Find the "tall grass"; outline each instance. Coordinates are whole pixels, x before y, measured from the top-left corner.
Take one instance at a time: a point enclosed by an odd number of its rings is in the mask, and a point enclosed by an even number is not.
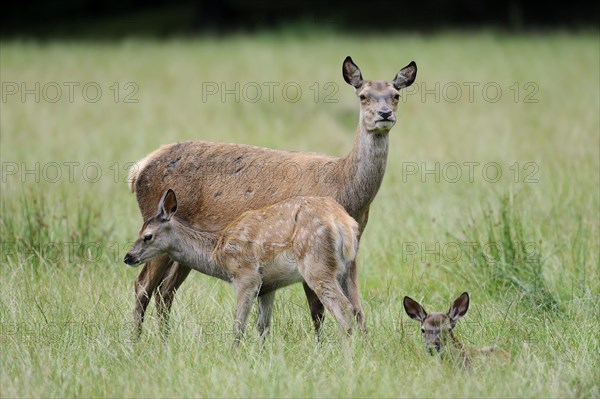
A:
[[[107,248],[114,221],[108,221],[101,215],[102,211],[90,196],[75,204],[68,200],[63,192],[58,199],[33,187],[24,190],[17,198],[15,202],[2,201],[2,215],[0,222],[0,239],[3,244],[3,262],[14,256],[14,261],[26,262],[34,269],[45,266],[50,262],[52,265],[60,267],[94,258],[98,248]]]
[[[1,81],[27,85],[78,82],[73,103],[64,91],[60,102],[10,95],[1,105],[0,278],[0,397],[435,397],[600,397],[598,319],[600,308],[598,190],[600,183],[599,59],[597,34],[538,34],[518,36],[489,33],[357,37],[315,32],[299,38],[291,34],[203,38],[162,42],[131,40],[115,43],[3,42],[0,48]],[[341,156],[350,150],[358,113],[358,99],[340,75],[341,61],[350,54],[368,79],[389,79],[413,58],[418,63],[418,92],[405,92],[399,108],[399,121],[390,134],[390,148],[385,179],[371,209],[359,252],[359,283],[369,330],[367,338],[355,337],[351,357],[342,349],[331,316],[326,316],[323,342],[316,345],[303,287],[296,285],[277,292],[272,336],[262,345],[251,328],[238,354],[230,351],[235,298],[230,286],[193,272],[179,290],[172,312],[172,333],[165,343],[160,337],[154,305],[150,305],[140,343],[131,342],[133,282],[140,270],[126,267],[121,261],[142,222],[135,200],[126,185],[126,167],[163,143],[193,139],[244,143],[291,150],[316,151]],[[470,370],[459,369],[425,353],[418,325],[403,314],[402,297],[406,294],[426,304],[428,310],[444,310],[462,290],[471,293],[471,308],[455,329],[462,342],[476,346],[497,345],[511,354],[511,360],[475,359]],[[271,103],[265,93],[257,103],[213,96],[203,101],[203,82],[228,85],[271,82],[299,84],[304,94],[298,102],[284,101],[279,90]],[[408,165],[428,172],[451,162],[480,164],[472,179],[451,180],[439,173],[406,174]],[[463,96],[456,102],[422,92],[454,82],[463,88]],[[80,89],[88,82],[96,82],[104,92],[99,102],[85,102]],[[484,101],[481,88],[494,81],[504,93],[496,102]],[[481,174],[481,166],[493,162],[503,170],[502,179],[491,182]],[[434,251],[451,243],[471,251],[458,259]],[[127,82],[138,84],[137,103],[123,102]],[[527,82],[537,84],[536,104],[523,102]],[[45,164],[63,167],[60,182],[43,173]],[[324,102],[325,84],[334,83],[336,102]],[[471,103],[465,81],[478,83]],[[538,167],[534,180],[527,173],[526,164]],[[120,93],[115,103],[115,82],[119,83]],[[66,165],[76,165],[71,179]],[[406,254],[407,243],[418,253]],[[315,82],[321,90],[315,101]],[[249,326],[257,321],[255,309]]]
[[[554,294],[550,291],[545,282],[543,266],[544,262],[543,243],[541,237],[536,237],[524,227],[523,217],[519,211],[513,195],[507,195],[501,198],[499,205],[491,206],[483,215],[481,221],[473,220],[465,227],[463,238],[450,233],[449,235],[456,240],[470,244],[463,246],[465,258],[470,260],[470,264],[464,268],[463,274],[470,285],[483,284],[486,288],[486,293],[500,297],[512,294],[523,298],[523,302],[532,305],[533,310],[560,311],[559,303]]]

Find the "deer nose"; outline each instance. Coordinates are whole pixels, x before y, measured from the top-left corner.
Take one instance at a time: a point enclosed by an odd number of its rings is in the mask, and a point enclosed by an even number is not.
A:
[[[384,109],[385,110],[382,110],[378,111],[379,116],[383,119],[388,119],[392,114],[392,112],[393,111]]]
[[[129,253],[127,253],[124,258],[124,263],[126,263],[128,265],[134,265],[136,263],[134,257]]]

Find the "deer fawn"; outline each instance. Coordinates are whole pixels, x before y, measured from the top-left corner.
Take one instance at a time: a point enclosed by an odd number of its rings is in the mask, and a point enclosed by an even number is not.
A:
[[[385,172],[388,152],[388,133],[398,120],[396,112],[401,89],[410,86],[415,80],[418,66],[413,62],[401,69],[392,80],[364,80],[360,70],[348,56],[343,63],[342,70],[345,81],[353,87],[360,100],[359,122],[353,148],[346,157],[338,158],[317,153],[289,152],[244,145],[194,141],[165,145],[145,157],[131,169],[129,178],[131,190],[135,193],[143,219],[153,216],[163,193],[171,187],[176,191],[179,199],[179,216],[205,231],[220,231],[245,211],[262,208],[299,195],[326,197],[332,197],[358,222],[360,234],[367,224],[370,206],[381,184]],[[164,254],[147,261],[135,284],[136,302],[134,317],[138,333],[141,329],[145,312],[152,295],[156,291],[156,304],[162,328],[168,327],[168,316],[176,291],[189,274],[190,269]],[[304,288],[310,308],[314,326],[317,334],[322,323],[324,310],[323,304],[308,283],[304,281]],[[356,260],[348,264],[346,284],[356,284]],[[348,297],[357,312],[355,316],[359,323],[364,324],[357,293]]]
[[[138,234],[138,238],[123,260],[127,265],[135,266],[163,253],[183,266],[232,283],[237,291],[237,308],[234,325],[235,343],[239,341],[244,332],[254,297],[258,297],[259,307],[258,329],[262,337],[268,332],[276,290],[285,286],[302,281],[310,287],[324,305],[333,315],[344,332],[351,334],[353,314],[362,313],[360,306],[356,308],[348,298],[359,295],[355,280],[349,280],[348,266],[354,260],[358,247],[358,225],[334,199],[323,197],[296,197],[256,210],[245,212],[221,231],[211,232],[196,228],[175,215],[179,210],[175,192],[169,189],[159,202],[158,213],[145,221]]]
[[[443,357],[446,353],[450,353],[451,357],[459,361],[462,366],[469,366],[473,355],[480,353],[484,353],[499,352],[504,355],[508,356],[506,352],[493,347],[489,347],[478,349],[472,348],[462,344],[454,335],[453,330],[456,324],[468,311],[470,299],[468,293],[464,292],[454,301],[447,313],[432,312],[429,315],[419,303],[407,296],[404,297],[404,308],[409,317],[421,323],[421,332],[425,339],[425,350],[434,355],[434,351],[438,353]]]

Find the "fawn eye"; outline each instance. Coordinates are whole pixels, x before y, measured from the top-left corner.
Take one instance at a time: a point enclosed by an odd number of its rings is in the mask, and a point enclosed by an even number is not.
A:
[[[152,234],[148,234],[143,237],[144,242],[148,242],[148,241],[152,240],[153,237]]]

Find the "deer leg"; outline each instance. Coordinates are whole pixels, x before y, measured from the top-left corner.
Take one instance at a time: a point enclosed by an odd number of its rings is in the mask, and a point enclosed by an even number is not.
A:
[[[237,306],[234,324],[234,333],[235,337],[234,342],[234,347],[238,345],[245,331],[253,301],[256,297],[259,291],[261,283],[261,275],[256,271],[236,278],[235,277],[233,282],[237,292]]]
[[[258,296],[259,311],[258,322],[258,331],[260,336],[264,338],[268,335],[270,328],[271,321],[272,315],[272,310],[275,297],[275,291],[274,291]]]
[[[320,301],[332,314],[338,323],[342,332],[349,336],[352,334],[352,322],[353,308],[350,302],[343,292],[338,281],[335,277],[331,278],[326,278],[321,274],[305,276],[306,282],[318,297]]]
[[[151,298],[152,294],[162,280],[168,268],[172,262],[169,257],[165,255],[161,255],[147,262],[136,279],[135,284],[135,291],[136,301],[133,313],[135,330],[135,337],[138,338],[142,331],[142,326],[144,319],[145,312]]]
[[[317,291],[320,298],[324,305],[334,316],[339,325],[341,331],[349,336],[352,334],[352,306],[348,299],[347,299],[336,281],[334,285],[327,286]]]
[[[156,290],[155,303],[157,307],[157,313],[159,318],[161,335],[164,339],[169,335],[169,317],[172,304],[178,289],[190,273],[191,269],[174,261],[165,274],[161,282]]]
[[[363,333],[367,333],[365,316],[360,302],[360,294],[358,286],[357,271],[357,263],[354,259],[347,267],[347,271],[342,287],[347,297],[352,305],[353,312],[360,329]]]
[[[303,282],[303,286],[305,293],[308,302],[315,331],[317,338],[319,337],[319,332],[321,328],[324,318],[324,313],[325,309],[323,304],[317,295],[310,287],[306,282]]]

